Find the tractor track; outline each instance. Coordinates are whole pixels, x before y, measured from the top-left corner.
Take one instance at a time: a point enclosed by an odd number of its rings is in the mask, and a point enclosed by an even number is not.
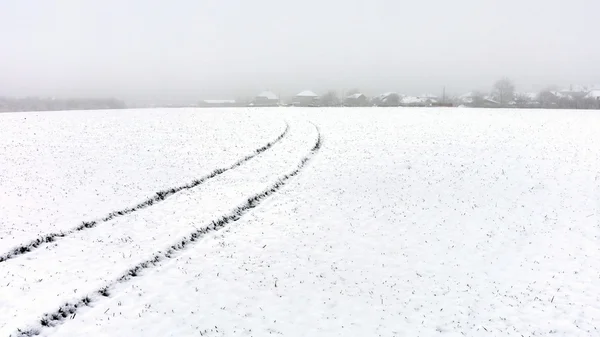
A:
[[[322,146],[322,138],[319,127],[314,124],[317,135],[315,143],[308,154],[301,159],[294,170],[282,176],[272,185],[261,192],[252,196],[244,203],[231,212],[211,222],[208,226],[194,231],[178,240],[165,251],[158,251],[152,258],[137,264],[120,276],[101,288],[75,301],[64,303],[56,311],[44,314],[36,324],[24,329],[18,329],[9,337],[29,337],[41,334],[43,329],[60,325],[70,319],[75,319],[77,313],[83,308],[90,306],[106,297],[110,297],[111,293],[117,285],[127,282],[137,277],[145,270],[159,267],[165,262],[176,257],[178,253],[185,250],[194,244],[207,234],[221,230],[229,224],[237,221],[244,215],[262,203],[265,199],[279,191],[292,178],[299,174],[307,164],[318,152]]]
[[[169,197],[182,191],[192,189],[221,174],[234,169],[240,166],[264,152],[268,150],[274,145],[282,140],[287,134],[290,128],[286,121],[284,131],[275,139],[257,149],[252,153],[237,161],[229,167],[216,169],[204,176],[189,183],[167,189],[157,192],[151,197],[143,201],[132,207],[128,207],[120,210],[114,211],[97,220],[83,222],[78,226],[66,231],[60,231],[46,234],[34,240],[16,247],[0,256],[0,263],[1,263],[33,251],[47,243],[50,243],[78,232],[91,228],[119,217],[127,215],[159,203]]]

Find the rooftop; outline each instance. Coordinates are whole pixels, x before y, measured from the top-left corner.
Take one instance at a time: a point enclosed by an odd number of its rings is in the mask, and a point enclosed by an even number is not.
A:
[[[298,97],[317,97],[319,96],[315,93],[309,90],[306,90],[301,92],[296,95]]]
[[[270,91],[264,91],[257,95],[257,97],[265,98],[271,100],[278,100],[278,96],[272,92]]]

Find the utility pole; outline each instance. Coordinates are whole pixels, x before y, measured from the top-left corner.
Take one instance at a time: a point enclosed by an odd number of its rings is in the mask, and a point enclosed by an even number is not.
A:
[[[446,88],[444,85],[443,89],[442,102],[443,103],[447,102],[446,101]]]

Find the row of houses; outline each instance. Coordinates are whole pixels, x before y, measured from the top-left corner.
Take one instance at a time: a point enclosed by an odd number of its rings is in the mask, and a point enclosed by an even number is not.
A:
[[[248,102],[232,100],[202,100],[199,105],[203,107],[227,107],[240,106],[263,107],[288,106],[308,107],[329,106],[341,106],[356,107],[379,106],[393,107],[394,106],[424,106],[441,105],[440,100],[434,95],[429,94],[418,96],[406,96],[393,92],[389,92],[373,97],[369,97],[363,93],[357,92],[347,95],[341,100],[336,96],[332,96],[331,93],[321,96],[310,90],[306,90],[297,94],[290,99],[286,100],[282,100],[279,96],[270,91],[265,91],[260,93]]]
[[[243,106],[260,107],[291,106],[307,107],[326,106],[337,106],[360,107],[374,106],[391,107],[403,106],[414,107],[441,106],[499,107],[540,108],[600,108],[600,86],[593,87],[573,86],[567,89],[556,91],[543,91],[539,93],[513,93],[508,101],[503,102],[492,94],[485,94],[478,92],[469,92],[459,96],[441,98],[432,94],[426,94],[415,96],[404,95],[394,92],[388,92],[371,97],[359,92],[352,92],[341,99],[333,92],[320,95],[310,90],[305,90],[287,99],[282,99],[276,94],[271,91],[263,91],[250,100],[205,100],[200,102],[200,106],[209,107],[239,107]]]
[[[590,87],[578,86],[560,90],[544,90],[538,93],[533,92],[521,93],[516,92],[510,95],[510,99],[506,102],[502,103],[499,98],[492,94],[485,94],[478,92],[469,92],[453,99],[454,103],[458,106],[489,107],[504,107],[535,108],[600,108],[600,86],[592,86]]]

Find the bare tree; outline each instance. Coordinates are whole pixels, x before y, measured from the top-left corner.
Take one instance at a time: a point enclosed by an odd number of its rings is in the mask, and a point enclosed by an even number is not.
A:
[[[493,87],[493,92],[494,98],[498,100],[501,104],[505,104],[512,101],[514,95],[515,89],[514,83],[510,79],[506,78],[502,78],[495,83]]]
[[[341,104],[341,102],[337,94],[334,90],[330,90],[322,96],[319,103],[323,106],[337,106]]]

